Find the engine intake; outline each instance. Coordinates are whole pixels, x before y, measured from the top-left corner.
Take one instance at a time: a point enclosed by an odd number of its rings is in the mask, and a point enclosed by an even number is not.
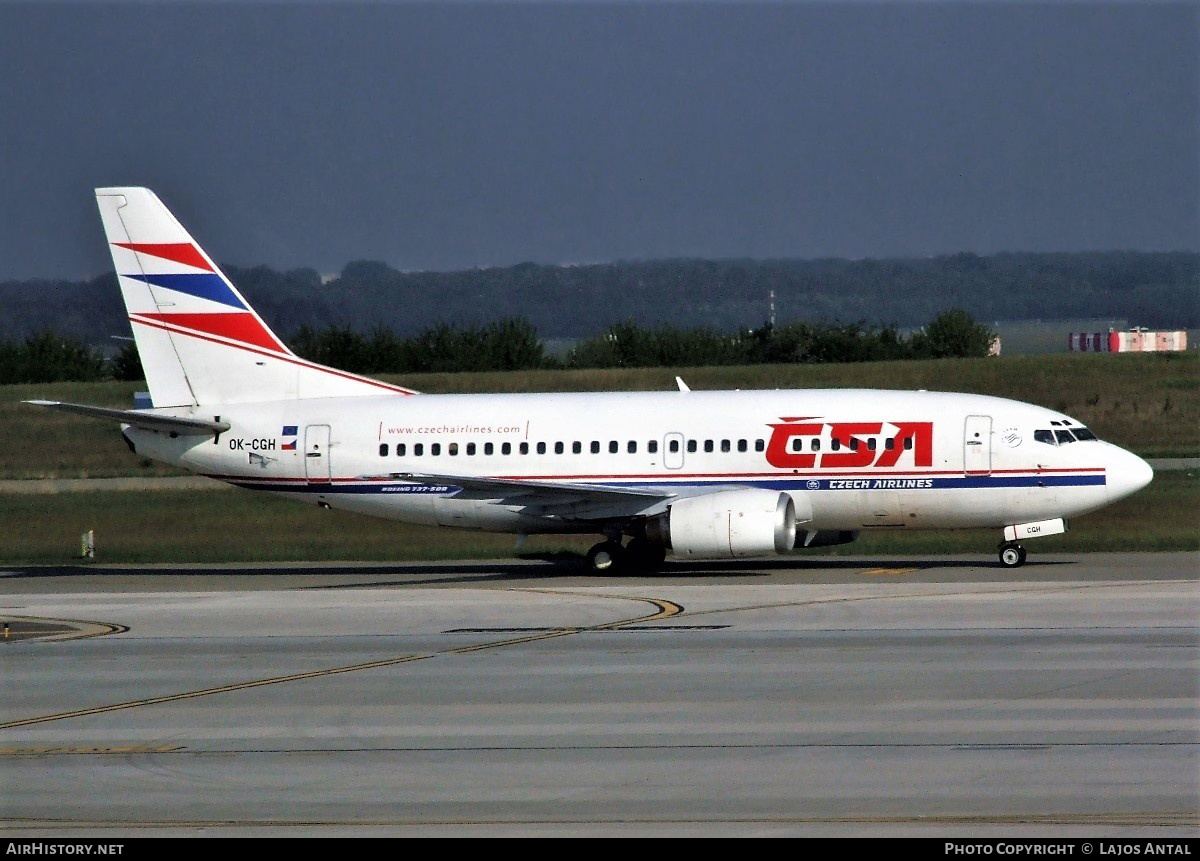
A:
[[[732,558],[785,553],[793,548],[796,538],[796,515],[794,502],[787,493],[757,489],[739,489],[679,499],[666,512],[646,524],[646,538],[663,544],[678,556],[693,558]]]

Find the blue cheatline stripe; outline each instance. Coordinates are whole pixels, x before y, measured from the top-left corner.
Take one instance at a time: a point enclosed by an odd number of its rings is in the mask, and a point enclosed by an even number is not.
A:
[[[790,481],[782,483],[786,488],[814,490],[912,490],[962,488],[1053,487],[1105,485],[1106,481],[1104,474],[1082,475],[1022,476],[978,476],[893,479],[883,478],[864,478],[812,479],[801,481]],[[776,481],[769,486],[781,486]]]
[[[208,273],[204,274],[128,274],[123,276],[178,292],[213,301],[243,310],[248,310],[247,306],[239,299],[219,275]]]
[[[892,479],[883,478],[793,479],[741,481],[730,479],[709,481],[669,482],[648,481],[611,483],[603,485],[617,490],[623,487],[719,487],[732,485],[777,490],[841,491],[852,490],[988,489],[1022,487],[1067,487],[1102,486],[1107,483],[1103,474],[1081,475],[1027,476],[977,476]],[[302,493],[359,494],[436,494],[457,493],[462,489],[456,486],[398,483],[356,482],[349,484],[330,483],[317,485],[287,482],[226,479],[230,482],[247,489]]]
[[[314,484],[307,484],[296,482],[258,482],[251,480],[241,480],[223,479],[235,485],[246,489],[296,493],[340,494],[370,494],[391,495],[433,494],[438,495],[459,493],[463,488],[451,485],[395,484],[369,484],[365,483],[345,484],[322,483]]]

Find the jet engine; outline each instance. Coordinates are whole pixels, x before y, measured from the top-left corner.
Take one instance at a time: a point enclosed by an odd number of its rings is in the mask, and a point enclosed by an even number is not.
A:
[[[663,545],[682,558],[733,558],[785,553],[793,548],[796,538],[796,518],[795,503],[787,493],[757,489],[738,489],[679,499],[666,512],[646,523],[646,539]]]

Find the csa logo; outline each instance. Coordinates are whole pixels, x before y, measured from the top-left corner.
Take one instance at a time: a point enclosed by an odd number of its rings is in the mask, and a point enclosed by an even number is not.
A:
[[[820,488],[820,482],[816,480],[809,480],[806,485],[807,489],[815,490]]]
[[[768,425],[773,429],[765,455],[767,462],[779,468],[815,468],[894,467],[903,455],[911,452],[913,467],[932,466],[932,422],[828,422],[814,421],[815,417],[783,417],[781,423]],[[829,449],[824,451],[802,451],[804,437],[826,438],[830,441]],[[894,440],[889,448],[887,444],[877,442],[875,449],[869,446],[867,438]]]

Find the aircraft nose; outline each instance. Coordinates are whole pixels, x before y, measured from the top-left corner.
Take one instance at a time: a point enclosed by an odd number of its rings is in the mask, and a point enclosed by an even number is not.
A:
[[[1116,448],[1108,468],[1106,481],[1110,501],[1115,501],[1126,497],[1147,486],[1152,480],[1154,473],[1152,468],[1145,460],[1125,450]]]

